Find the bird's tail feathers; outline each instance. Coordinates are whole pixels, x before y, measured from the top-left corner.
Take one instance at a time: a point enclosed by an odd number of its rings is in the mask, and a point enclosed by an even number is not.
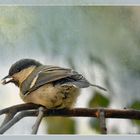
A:
[[[98,85],[90,84],[90,85],[98,88],[102,90],[106,91],[108,90]]]

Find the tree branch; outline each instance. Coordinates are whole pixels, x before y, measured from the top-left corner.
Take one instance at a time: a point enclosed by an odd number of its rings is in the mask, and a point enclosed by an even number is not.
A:
[[[97,113],[100,108],[91,108],[93,109],[85,108],[75,108],[73,109],[69,109],[53,110],[48,110],[44,112],[44,116],[58,116],[73,117],[98,117],[97,114]],[[114,118],[129,119],[140,119],[140,112],[139,110],[129,109],[112,109],[102,108],[102,110],[103,110],[105,114],[105,118]]]
[[[98,108],[83,108],[65,109],[44,109],[39,111],[38,108],[42,106],[30,103],[26,103],[28,104],[22,104],[13,106],[0,110],[0,115],[5,114],[6,114],[6,116],[0,128],[0,134],[2,134],[11,127],[17,122],[24,117],[31,116],[38,116],[38,117],[34,126],[33,130],[33,134],[37,133],[38,128],[41,121],[43,117],[48,116],[46,117],[53,116],[57,116],[74,117],[94,117],[99,118],[100,122],[100,126],[102,130],[102,133],[106,134],[105,118],[112,118],[131,119],[136,119],[140,120],[140,112],[139,110],[129,109],[116,109]]]
[[[1,125],[0,128],[2,127],[13,118],[16,113],[17,112],[13,112],[11,113],[7,113],[4,119],[4,120]]]
[[[38,111],[23,111],[17,115],[3,126],[0,128],[0,134],[2,134],[7,130],[10,128],[16,123],[24,117],[31,116],[36,116],[38,113]]]
[[[44,107],[40,106],[42,107],[39,107],[39,113],[37,117],[36,121],[32,128],[33,129],[32,134],[37,134],[38,129],[42,119],[43,119],[44,113],[43,109],[44,111]]]
[[[105,118],[114,118],[131,119],[140,119],[140,112],[139,110],[131,109],[115,109],[99,108],[76,108],[72,109],[48,109],[44,110],[44,116],[56,116],[75,117],[97,117],[97,112],[101,109],[103,110],[105,114]],[[14,109],[16,112],[16,113],[20,111],[29,110],[35,110],[39,108],[41,106],[39,105],[38,105],[30,103],[25,103],[27,104],[21,104],[13,106],[0,110],[0,115],[8,113],[13,111]],[[33,113],[32,116],[36,116],[37,115]]]
[[[18,112],[24,110],[36,109],[41,105],[37,105],[32,103],[25,103],[27,104],[22,104],[16,105],[9,107],[8,107],[4,109],[0,110],[0,115],[11,112],[15,112],[13,111]]]
[[[107,130],[106,126],[105,115],[104,110],[100,109],[99,109],[98,113],[99,111],[99,119],[101,132],[103,134],[107,134]]]

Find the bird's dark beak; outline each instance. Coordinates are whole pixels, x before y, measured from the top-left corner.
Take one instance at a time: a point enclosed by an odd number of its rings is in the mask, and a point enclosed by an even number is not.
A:
[[[9,76],[4,77],[1,81],[1,84],[5,85],[6,84],[12,82],[13,82],[13,78],[12,77],[8,75]]]

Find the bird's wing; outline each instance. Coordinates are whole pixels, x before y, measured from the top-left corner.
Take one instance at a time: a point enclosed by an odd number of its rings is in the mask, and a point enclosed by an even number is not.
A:
[[[90,84],[82,75],[71,69],[59,67],[53,66],[41,66],[37,71],[36,73],[35,71],[33,76],[32,74],[32,78],[28,78],[31,80],[26,80],[28,81],[24,82],[22,89],[22,94],[25,95],[26,95],[37,89],[42,86],[48,83],[53,83],[54,85],[58,85],[58,84],[62,86],[74,86],[78,88],[83,88],[91,86],[98,86]],[[25,88],[25,92],[24,90]]]
[[[45,67],[37,74],[35,78],[36,78],[36,83],[35,81],[36,86],[40,86],[54,81],[67,77],[72,76],[73,74],[73,73],[72,69],[61,68],[61,67],[45,66],[47,67]]]
[[[45,66],[36,74],[35,78],[32,81],[30,85],[30,87],[28,91],[29,92],[31,92],[35,90],[41,86],[48,83],[52,83],[51,82],[55,84],[68,85],[73,85],[80,88],[88,87],[90,85],[88,81],[80,74],[79,74],[73,70],[71,69],[59,67],[53,66]]]
[[[35,90],[39,87],[45,84],[57,81],[58,80],[68,77],[70,77],[74,74],[72,69],[64,68],[53,66],[44,66],[36,75],[33,79],[30,85],[30,89],[29,87],[28,92],[34,91]]]

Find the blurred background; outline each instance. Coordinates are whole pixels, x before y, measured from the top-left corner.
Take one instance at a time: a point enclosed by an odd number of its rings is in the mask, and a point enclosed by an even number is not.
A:
[[[82,89],[81,93],[74,107],[85,107],[89,108],[94,107],[105,107],[118,109],[129,108],[133,108],[140,109],[140,62],[139,64],[140,56],[140,7],[136,7],[128,6],[130,7],[96,6],[24,6],[1,6],[0,9],[0,79],[7,75],[9,67],[18,60],[24,58],[30,58],[35,59],[45,64],[52,65],[56,65],[64,67],[69,67],[74,69],[85,76],[90,82],[104,87],[108,89],[108,92],[104,92],[93,87]],[[48,117],[43,120],[39,129],[39,134],[96,134],[100,133],[98,120],[94,119],[81,117],[82,118],[72,118]],[[136,121],[121,119],[107,119],[107,128],[109,134],[136,134],[140,132],[140,122]],[[11,84],[4,86],[0,84],[0,109],[17,104],[23,103],[18,94],[18,88]],[[5,133],[6,134],[30,134],[32,130],[32,126],[35,122],[35,118],[24,118]],[[4,116],[0,116],[0,123],[1,121]]]

